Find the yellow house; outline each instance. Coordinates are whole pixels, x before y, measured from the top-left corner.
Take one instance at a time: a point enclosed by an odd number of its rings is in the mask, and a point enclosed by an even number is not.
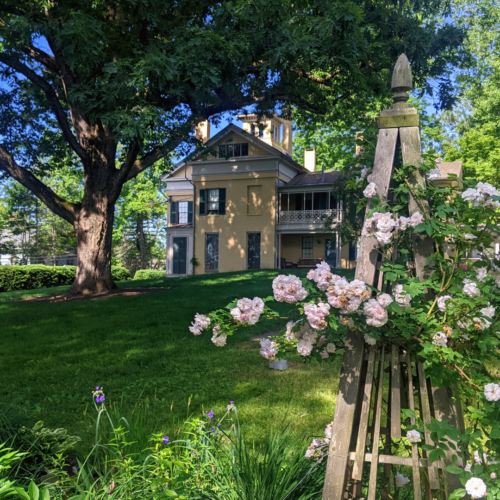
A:
[[[341,203],[331,189],[338,178],[338,172],[316,172],[315,150],[306,150],[304,167],[292,159],[292,123],[275,115],[259,121],[257,115],[240,115],[243,129],[231,124],[210,139],[210,122],[204,122],[195,132],[215,154],[202,157],[198,152],[188,157],[160,179],[165,183],[169,204],[169,219],[167,233],[166,276],[175,276],[255,269],[310,267],[321,260],[326,260],[333,267],[354,267],[356,255],[356,246],[342,245],[334,229],[342,218]],[[329,222],[330,229],[325,232],[325,217]]]

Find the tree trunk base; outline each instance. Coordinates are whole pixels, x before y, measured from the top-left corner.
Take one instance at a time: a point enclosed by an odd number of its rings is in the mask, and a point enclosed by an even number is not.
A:
[[[71,297],[79,295],[93,295],[104,294],[110,291],[118,288],[115,282],[111,279],[96,279],[94,276],[89,279],[80,281],[77,276],[71,288],[67,293],[66,296]]]

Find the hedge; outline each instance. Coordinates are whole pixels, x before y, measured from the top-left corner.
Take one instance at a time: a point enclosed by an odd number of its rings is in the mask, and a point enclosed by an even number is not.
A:
[[[28,266],[0,266],[0,292],[19,290],[27,290],[52,287],[72,284],[76,275],[76,266],[58,266],[30,265]],[[131,273],[125,268],[117,266],[112,266],[112,276],[114,281],[123,281],[131,279]]]
[[[135,274],[133,279],[136,280],[141,280],[154,279],[165,278],[166,274],[164,269],[163,271],[157,270],[138,270]]]

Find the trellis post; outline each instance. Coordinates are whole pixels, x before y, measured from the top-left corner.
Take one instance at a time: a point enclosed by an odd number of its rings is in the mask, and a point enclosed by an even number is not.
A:
[[[426,466],[428,481],[424,492],[426,500],[432,500],[431,489],[441,488],[437,463],[432,464],[424,457],[419,456],[417,447],[413,446],[412,457],[401,457],[379,454],[379,440],[381,436],[381,408],[385,364],[389,367],[390,388],[388,410],[388,425],[384,432],[387,440],[401,438],[401,400],[407,401],[413,410],[415,406],[412,382],[419,388],[421,417],[425,423],[430,422],[431,412],[439,420],[446,419],[460,423],[460,407],[453,402],[451,389],[435,389],[429,394],[422,364],[401,352],[398,346],[394,345],[391,352],[385,352],[383,348],[377,354],[375,346],[367,349],[361,331],[349,331],[346,339],[323,493],[323,500],[340,500],[358,497],[365,461],[371,464],[367,499],[375,500],[378,464],[392,464],[413,466],[415,500],[421,500],[420,467]],[[417,166],[421,161],[421,147],[418,110],[408,105],[409,93],[412,89],[412,75],[408,60],[403,53],[395,65],[392,81],[394,93],[394,103],[391,109],[382,111],[379,118],[379,132],[371,181],[376,184],[378,196],[387,200],[397,153],[400,147],[403,163]],[[383,282],[380,269],[380,254],[376,251],[374,239],[367,236],[361,238],[355,278],[380,289]],[[433,252],[433,241],[425,236],[415,235],[412,242],[414,247],[416,275],[421,279],[425,279],[425,266],[427,259]],[[373,445],[372,454],[365,452],[372,405],[374,409],[373,427],[371,433]],[[444,474],[445,496],[455,489],[454,479],[459,477]],[[412,186],[425,185],[425,180],[416,170],[408,181]],[[418,201],[410,196],[409,207],[410,215],[418,211],[423,212],[426,208],[418,205]],[[401,384],[403,369],[406,369],[408,384]],[[425,443],[431,444],[430,433],[425,433]],[[360,375],[365,361],[366,370],[362,381]],[[372,396],[374,384],[378,392]],[[417,375],[413,380],[412,370]],[[372,208],[370,202],[367,211]],[[358,414],[359,421],[354,422]]]

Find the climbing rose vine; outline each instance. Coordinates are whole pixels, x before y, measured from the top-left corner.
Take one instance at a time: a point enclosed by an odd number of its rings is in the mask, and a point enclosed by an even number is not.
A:
[[[407,182],[415,167],[401,166],[395,174],[396,187],[391,190],[392,204],[380,197],[368,169],[364,167],[356,182],[366,184],[364,191],[367,213],[361,236],[372,240],[381,260],[382,286],[377,290],[357,279],[349,280],[322,261],[302,279],[292,274],[279,274],[272,283],[272,295],[266,298],[243,298],[206,315],[197,314],[190,329],[195,336],[210,328],[214,344],[221,347],[239,328],[250,326],[264,319],[277,319],[281,316],[268,305],[273,302],[284,302],[295,306],[295,314],[291,316],[279,335],[261,341],[260,355],[271,361],[291,356],[323,362],[342,354],[347,331],[355,329],[368,345],[377,349],[393,344],[424,361],[426,372],[437,386],[455,386],[469,426],[464,434],[447,423],[434,420],[425,428],[419,414],[407,409],[402,422],[409,451],[413,445],[426,451],[430,460],[447,459],[447,472],[459,475],[464,488],[454,491],[454,498],[461,498],[467,494],[472,498],[500,499],[499,468],[500,446],[499,324],[496,311],[500,304],[500,262],[494,252],[494,243],[500,240],[500,191],[486,182],[476,184],[452,178],[445,188],[433,184],[441,178],[438,161],[430,166],[419,166],[427,181],[427,187],[413,187]],[[434,252],[427,260],[423,280],[416,276],[412,243],[427,238],[432,240]],[[314,439],[306,454],[307,459],[322,460],[327,452],[332,429],[330,423],[324,436]],[[395,486],[402,489],[410,480],[399,472],[395,475]],[[464,467],[451,463],[443,450],[452,449]],[[410,195],[416,202],[419,209],[409,214],[407,208]],[[432,436],[433,446],[422,438],[426,433]],[[410,417],[416,419],[416,425],[410,425]]]

